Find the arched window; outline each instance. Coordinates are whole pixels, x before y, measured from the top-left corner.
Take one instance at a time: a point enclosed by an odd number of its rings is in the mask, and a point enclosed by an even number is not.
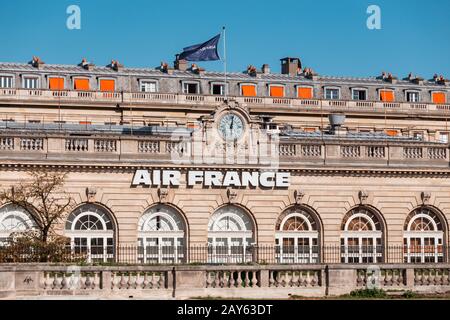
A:
[[[139,263],[178,263],[184,261],[186,249],[186,227],[182,216],[175,210],[168,206],[162,205],[158,205],[146,211],[140,219],[138,225],[138,236],[139,258]]]
[[[405,222],[404,229],[404,257],[405,263],[435,263],[444,261],[444,252],[443,248],[444,236],[444,227],[438,214],[430,208],[424,207],[416,209],[409,214]]]
[[[4,206],[0,208],[0,245],[6,242],[12,233],[17,232],[21,232],[32,229],[35,229],[37,226],[35,221],[29,212],[25,209],[21,207],[14,205],[10,204]]]
[[[114,260],[114,226],[108,211],[102,207],[92,204],[87,204],[81,206],[71,213],[66,221],[65,232],[67,236],[71,238],[71,247],[75,254],[87,254],[88,262],[108,262]]]
[[[276,245],[277,263],[319,263],[319,226],[312,213],[300,207],[296,207],[288,210],[281,214],[277,221],[275,239]]]
[[[372,209],[362,206],[360,206],[348,212],[344,217],[341,228],[341,263],[379,263],[383,261],[383,227],[380,219]]]
[[[210,263],[236,263],[251,262],[253,257],[252,251],[250,246],[254,244],[254,226],[252,220],[246,212],[239,207],[230,205],[223,207],[218,210],[211,216],[208,227],[209,260]]]

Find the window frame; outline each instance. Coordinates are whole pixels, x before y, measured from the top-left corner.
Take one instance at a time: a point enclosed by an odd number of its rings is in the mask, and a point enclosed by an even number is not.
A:
[[[414,103],[420,103],[421,101],[421,91],[412,89],[407,89],[409,90],[405,90],[405,97],[404,95],[405,102]],[[417,101],[408,101],[408,98],[409,94],[417,94]]]
[[[144,93],[158,93],[159,91],[159,83],[157,79],[152,79],[148,78],[146,79],[139,79],[139,92]],[[154,83],[155,85],[155,91],[142,91],[142,87],[144,83]]]
[[[351,88],[351,96],[353,101],[368,101],[369,95],[368,96],[369,91],[368,88],[358,87],[354,87],[356,88]],[[356,99],[355,100],[354,93],[355,95],[355,91],[364,91],[365,93],[365,98],[364,100],[358,99],[360,98]]]
[[[21,75],[22,88],[28,90],[39,90],[41,89],[41,85],[42,81],[41,82],[41,77],[40,75],[30,74],[23,74],[25,75]],[[25,83],[27,79],[36,79],[37,81],[37,88],[26,88]]]
[[[92,91],[91,82],[91,77],[85,76],[72,76],[71,79],[71,89],[74,91],[86,91],[84,90],[79,90],[75,88],[75,80],[79,79],[82,80],[88,80],[89,84],[89,90],[87,91]]]
[[[326,100],[341,100],[341,87],[331,86],[325,86],[323,90],[324,90],[324,99]],[[338,92],[338,97],[336,98],[331,98],[329,99],[327,96],[327,90],[337,90]]]
[[[117,79],[112,77],[98,77],[97,80],[97,91],[107,93],[112,93],[117,92]],[[114,90],[112,91],[102,91],[101,88],[101,81],[103,80],[110,80],[114,81]]]
[[[240,96],[245,97],[258,97],[258,87],[257,83],[247,82],[242,82],[244,83],[239,83],[239,88]],[[245,96],[243,93],[243,86],[254,86],[255,88],[255,96]]]
[[[273,98],[286,98],[286,85],[279,83],[274,83],[270,84],[267,84],[268,92],[268,97]],[[272,96],[271,93],[271,88],[274,87],[281,87],[283,91],[283,95],[280,97],[276,96]]]
[[[450,136],[449,132],[445,131],[443,132],[439,131],[438,134],[438,142],[443,143],[449,143],[449,140]],[[440,138],[443,136],[447,136],[446,141],[444,141]]]
[[[48,90],[55,91],[62,91],[66,90],[67,81],[65,76],[49,75],[47,77],[47,84]],[[63,81],[63,88],[61,89],[51,89],[50,86],[50,80],[52,79],[62,79]]]
[[[440,93],[444,94],[445,99],[444,103],[441,104],[446,104],[448,103],[448,93],[446,91],[440,90],[432,90],[430,93],[430,95],[431,99],[430,99],[432,104],[439,104],[441,103],[435,103],[433,97],[434,94],[436,93]]]
[[[219,96],[225,96],[227,91],[227,88],[229,88],[229,84],[225,82],[215,81],[217,82],[210,82],[210,95]],[[223,90],[223,94],[218,95],[213,93],[213,88],[215,85],[219,85],[223,86],[224,92]]]
[[[187,95],[197,95],[201,94],[200,83],[199,81],[183,81],[181,82],[182,94]],[[187,85],[188,84],[193,84],[197,86],[197,88],[196,93],[191,93],[185,92],[185,85]]]
[[[296,99],[307,100],[314,99],[315,97],[314,86],[310,85],[306,85],[298,84],[294,86],[295,88],[295,95]],[[299,91],[298,93],[299,88],[306,88],[311,89],[311,98],[307,98],[309,99],[299,97]]]
[[[11,81],[11,87],[0,87],[0,89],[11,89],[15,88],[15,75],[13,74],[4,73],[0,73],[0,78],[9,78],[13,79]]]
[[[382,102],[383,103],[392,103],[396,102],[396,93],[395,89],[391,88],[379,88],[378,90],[377,88],[378,94],[378,101]],[[391,92],[393,96],[393,100],[391,101],[383,101],[381,96],[382,92]]]

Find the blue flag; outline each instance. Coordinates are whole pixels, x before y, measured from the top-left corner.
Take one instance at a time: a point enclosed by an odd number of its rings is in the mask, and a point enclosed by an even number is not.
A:
[[[220,57],[218,53],[218,45],[220,38],[220,34],[202,44],[199,44],[184,48],[182,53],[179,56],[179,60],[196,61],[213,61],[220,60]]]

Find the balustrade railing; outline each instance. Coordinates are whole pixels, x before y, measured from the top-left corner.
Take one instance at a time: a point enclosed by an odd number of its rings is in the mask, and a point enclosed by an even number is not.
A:
[[[65,149],[66,151],[83,152],[87,152],[88,150],[88,139],[80,138],[71,138],[65,140]]]
[[[14,148],[14,138],[10,137],[1,137],[0,140],[0,150],[13,150]]]
[[[212,95],[196,95],[176,93],[124,92],[108,92],[84,91],[60,90],[56,91],[40,89],[24,89],[4,88],[0,90],[0,100],[3,96],[8,99],[18,100],[23,99],[34,99],[42,101],[50,100],[57,100],[60,102],[74,102],[127,103],[154,103],[189,104],[194,103],[204,105],[216,105],[224,102],[224,97]],[[450,112],[450,104],[444,104],[396,102],[341,100],[326,100],[304,99],[285,97],[276,98],[272,97],[256,97],[230,96],[229,98],[245,104],[263,106],[300,107],[319,107],[327,109],[335,110],[340,108],[347,111],[354,109],[355,113],[363,108],[383,112],[383,109],[389,109],[403,111],[407,112],[413,110],[420,112],[436,112],[446,113]]]
[[[96,139],[98,140],[94,140],[94,151],[97,152],[107,152],[112,153],[117,152],[117,140],[112,140]]]
[[[139,141],[138,144],[138,149],[139,153],[160,153],[160,142],[158,141]]]
[[[38,151],[43,150],[44,144],[44,142],[43,138],[21,138],[20,141],[20,149],[26,151]]]

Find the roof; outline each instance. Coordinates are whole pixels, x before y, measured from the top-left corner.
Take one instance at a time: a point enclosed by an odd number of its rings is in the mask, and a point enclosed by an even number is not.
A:
[[[89,71],[80,66],[76,65],[44,64],[39,70],[28,63],[16,63],[0,62],[0,72],[19,72],[24,73],[28,72],[32,73],[36,72],[47,73],[55,73],[83,75],[90,75],[94,74],[101,75],[144,76],[154,77],[197,78],[205,78],[224,79],[226,75],[222,72],[212,71],[207,71],[199,75],[189,71],[173,70],[172,74],[163,73],[158,67],[152,68],[124,68],[120,71],[116,71],[107,66],[95,66]],[[314,82],[303,76],[293,76],[285,74],[273,73],[266,74],[260,73],[255,77],[250,75],[245,72],[231,72],[227,74],[227,78],[231,80],[254,81],[262,80],[269,81],[294,82],[305,81]],[[319,81],[325,81],[340,82],[344,83],[353,82],[370,84],[370,83],[388,86],[393,86],[377,77],[320,76],[319,76],[318,77]],[[397,84],[410,85],[413,83],[407,80],[398,80]],[[425,85],[443,86],[429,80],[424,80]]]

